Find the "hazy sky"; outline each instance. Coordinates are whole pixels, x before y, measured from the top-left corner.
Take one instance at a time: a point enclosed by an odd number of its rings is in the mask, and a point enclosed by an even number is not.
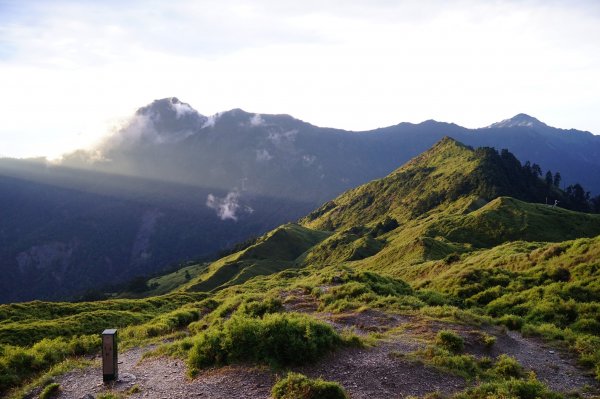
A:
[[[452,122],[468,127],[482,127],[524,111],[553,126],[586,130],[600,134],[600,1],[492,1],[283,0],[261,1],[122,1],[0,0],[0,156],[58,156],[61,152],[89,145],[112,130],[137,109],[157,98],[176,96],[206,115],[238,107],[250,112],[290,114],[315,125],[360,130],[429,119]]]

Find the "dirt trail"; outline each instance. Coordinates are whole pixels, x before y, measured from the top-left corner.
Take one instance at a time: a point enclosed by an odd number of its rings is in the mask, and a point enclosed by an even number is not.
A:
[[[467,383],[461,378],[406,359],[402,354],[410,353],[422,345],[417,338],[424,334],[433,334],[441,328],[453,329],[464,337],[466,342],[466,352],[479,356],[495,357],[502,353],[514,356],[526,369],[535,371],[539,379],[555,390],[564,392],[581,391],[587,386],[598,389],[599,385],[592,377],[577,367],[571,354],[553,349],[536,339],[524,338],[519,333],[507,332],[488,326],[485,331],[496,336],[496,342],[491,349],[485,348],[477,337],[481,334],[476,328],[435,322],[425,322],[409,316],[390,315],[372,310],[360,313],[350,313],[338,315],[317,312],[316,305],[310,296],[295,295],[293,299],[286,302],[286,310],[309,313],[328,322],[338,330],[352,326],[359,335],[374,331],[382,332],[403,324],[408,327],[403,332],[395,334],[371,348],[345,348],[329,354],[315,364],[293,369],[312,377],[318,377],[339,382],[347,391],[352,399],[404,398],[410,395],[420,396],[437,391],[448,394],[464,389]],[[120,381],[108,386],[103,385],[99,361],[95,366],[86,369],[72,371],[56,379],[61,385],[60,399],[90,399],[109,389],[124,392],[137,385],[139,392],[129,395],[133,399],[201,398],[222,399],[228,398],[262,399],[270,398],[270,391],[278,376],[270,368],[245,365],[237,365],[203,371],[193,380],[187,379],[185,362],[169,358],[152,358],[141,360],[143,354],[153,348],[149,347],[129,350],[120,355],[119,373]]]
[[[564,350],[557,349],[536,338],[525,338],[519,333],[510,331],[506,334],[498,335],[496,343],[492,349],[492,356],[497,356],[502,353],[515,357],[525,369],[536,371],[537,378],[555,391],[564,392],[577,391],[586,386],[593,388],[600,394],[600,385],[590,373],[578,366],[572,354]]]
[[[147,349],[136,348],[120,355],[122,362],[119,366],[120,381],[105,387],[102,383],[100,365],[86,369],[73,371],[58,379],[62,389],[59,398],[80,399],[88,395],[95,396],[111,387],[117,391],[127,391],[136,384],[141,391],[131,395],[130,398],[191,398],[195,397],[220,399],[230,398],[267,399],[277,376],[269,368],[240,365],[208,370],[200,374],[193,380],[187,379],[184,361],[167,358],[151,358],[140,361],[142,355]],[[351,348],[341,350],[327,355],[315,365],[294,369],[313,377],[319,377],[340,382],[353,398],[387,398],[404,397],[408,395],[421,395],[438,390],[445,393],[450,393],[464,388],[464,382],[459,378],[413,363],[403,361],[390,354],[401,352],[407,353],[415,349],[415,344],[392,340],[376,347],[367,349]]]

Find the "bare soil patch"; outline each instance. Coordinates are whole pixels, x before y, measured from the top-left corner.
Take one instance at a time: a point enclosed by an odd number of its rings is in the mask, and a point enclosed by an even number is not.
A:
[[[593,377],[577,366],[573,354],[551,347],[538,339],[522,337],[519,333],[505,331],[493,326],[477,327],[445,323],[409,315],[388,314],[377,310],[336,314],[318,312],[318,304],[314,297],[300,290],[287,292],[284,304],[286,310],[311,314],[329,323],[337,330],[351,328],[359,334],[388,332],[388,337],[376,346],[367,348],[346,348],[327,354],[318,363],[293,369],[312,377],[320,377],[340,383],[354,399],[403,398],[409,396],[421,396],[431,392],[451,394],[465,388],[468,384],[461,378],[408,359],[404,355],[424,346],[423,338],[430,339],[441,329],[454,330],[465,339],[465,351],[479,357],[484,356],[495,357],[503,353],[515,357],[526,369],[531,370],[553,390],[564,392],[580,391],[587,397],[600,391],[599,385]],[[88,399],[108,390],[125,392],[137,384],[139,392],[132,394],[131,398],[165,399],[170,398],[226,398],[267,399],[279,373],[268,368],[249,365],[237,365],[205,370],[192,380],[187,377],[185,361],[165,357],[141,359],[143,354],[153,348],[134,348],[120,354],[120,381],[107,385],[103,384],[100,363],[87,369],[72,371],[57,379],[62,388],[59,399]],[[497,337],[493,346],[487,348],[481,338],[483,332]]]

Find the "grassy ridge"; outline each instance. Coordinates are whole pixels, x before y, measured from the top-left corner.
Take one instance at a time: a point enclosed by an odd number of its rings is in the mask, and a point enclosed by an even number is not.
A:
[[[556,193],[536,180],[516,180],[522,171],[510,156],[487,149],[475,151],[448,138],[387,177],[352,190],[307,216],[301,223],[281,226],[238,251],[210,264],[188,267],[189,279],[181,272],[157,279],[159,291],[185,281],[171,295],[142,299],[69,304],[36,302],[0,306],[0,375],[11,370],[9,378],[0,379],[0,393],[43,371],[66,357],[97,350],[97,334],[106,327],[122,326],[121,336],[125,345],[186,330],[192,335],[160,348],[158,352],[186,358],[192,371],[209,366],[247,361],[286,366],[303,357],[312,362],[321,351],[335,348],[341,342],[357,342],[357,337],[344,337],[312,318],[284,313],[284,302],[298,295],[328,314],[370,309],[404,313],[422,319],[449,320],[464,323],[496,323],[550,339],[562,340],[580,355],[581,362],[600,373],[600,237],[563,241],[568,238],[591,237],[600,234],[600,217],[530,203],[500,195],[513,193],[522,198],[536,198],[541,194]],[[423,354],[435,365],[462,370],[469,378],[484,377],[490,381],[458,397],[479,397],[504,395],[555,397],[534,379],[505,379],[484,367],[516,368],[509,360],[483,364],[452,346],[452,335],[445,336],[447,342]],[[86,345],[75,346],[79,335]]]
[[[187,283],[187,282],[205,272],[208,267],[208,263],[199,263],[184,267],[171,273],[150,279],[147,283],[148,290],[143,292],[144,297],[149,297],[163,295],[175,290],[179,287]],[[126,294],[130,295],[132,294],[128,293]]]
[[[441,236],[451,241],[471,244],[475,247],[490,247],[509,241],[523,240],[528,241],[548,241],[555,242],[568,240],[581,237],[588,237],[600,234],[600,215],[575,212],[560,208],[556,208],[542,204],[531,204],[508,197],[499,197],[477,210],[464,215],[454,215],[443,218],[429,226],[425,234],[431,237]]]
[[[204,298],[205,294],[191,293],[175,293],[159,297],[150,298],[139,300],[128,300],[124,299],[96,302],[68,303],[57,303],[36,301],[25,303],[5,305],[0,305],[0,313],[2,317],[0,324],[0,344],[6,344],[28,346],[44,338],[67,337],[84,334],[97,334],[109,326],[114,327],[122,327],[139,324],[147,321],[159,314],[170,312],[186,304]]]
[[[301,258],[306,251],[329,236],[331,233],[306,228],[299,225],[290,223],[282,226],[268,233],[252,245],[238,252],[223,258],[211,264],[204,273],[182,286],[182,290],[193,291],[209,291],[230,285],[242,283],[255,276],[272,274],[299,265],[297,259]]]

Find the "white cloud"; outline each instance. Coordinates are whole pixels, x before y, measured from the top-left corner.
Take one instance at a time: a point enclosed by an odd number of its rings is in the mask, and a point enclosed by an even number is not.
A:
[[[207,117],[207,118],[206,122],[203,124],[202,128],[209,127],[214,127],[215,125],[215,124],[220,117],[220,113],[218,113]]]
[[[270,160],[274,157],[265,149],[260,149],[256,151],[256,157],[257,161],[261,162],[265,162]]]
[[[314,164],[317,159],[317,157],[313,155],[309,155],[307,154],[302,156],[302,161],[304,166],[308,167]]]
[[[185,103],[177,102],[175,103],[171,102],[171,105],[175,111],[177,116],[177,118],[181,118],[183,116],[187,114],[194,113],[196,112],[191,106]]]
[[[216,210],[217,215],[221,220],[225,220],[229,219],[232,220],[237,221],[236,211],[240,208],[239,199],[239,193],[235,191],[232,191],[222,198],[214,196],[213,194],[208,194],[206,202],[206,206],[212,209]]]
[[[137,114],[126,120],[121,126],[113,128],[113,133],[107,136],[94,146],[93,151],[99,151],[103,153],[111,149],[118,147],[122,147],[135,146],[142,142],[148,144],[174,143],[183,140],[193,134],[193,131],[188,130],[173,132],[167,132],[167,134],[161,134],[156,128],[154,123],[160,116],[156,114],[141,115]],[[196,112],[188,106],[187,107],[180,104],[171,104],[180,118],[180,113]],[[186,109],[191,109],[191,111],[186,111]]]
[[[262,118],[260,114],[254,114],[250,119],[250,125],[253,126],[260,126],[264,124],[264,120]]]
[[[279,146],[294,142],[298,131],[294,129],[295,130],[283,131],[284,132],[276,131],[270,131],[267,137],[274,145]]]
[[[174,4],[141,2],[32,1],[0,3],[0,148],[3,154],[24,155],[54,154],[95,142],[119,118],[129,116],[138,108],[157,98],[176,96],[205,114],[236,108],[265,113],[286,113],[317,125],[358,130],[395,124],[401,121],[419,122],[431,118],[473,127],[485,126],[523,111],[551,125],[600,132],[600,122],[595,115],[600,107],[600,51],[600,2],[590,1],[559,2],[525,1],[373,1],[258,1],[250,3],[236,0],[181,1]]]

